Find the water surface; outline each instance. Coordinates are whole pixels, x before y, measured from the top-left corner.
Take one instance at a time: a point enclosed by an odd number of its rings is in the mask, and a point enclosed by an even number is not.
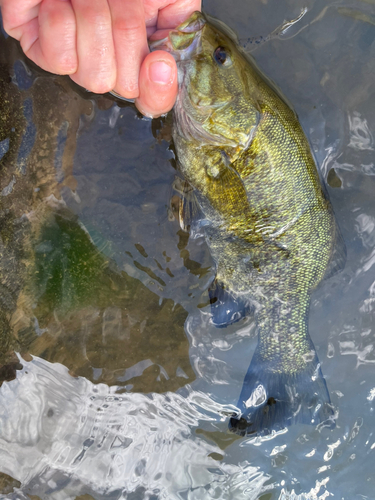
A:
[[[25,60],[14,40],[0,36],[0,208],[1,330],[0,499],[206,499],[295,500],[336,498],[345,500],[374,499],[375,438],[373,428],[375,392],[374,318],[375,300],[375,185],[374,132],[375,16],[371,1],[314,2],[258,0],[252,2],[205,0],[204,10],[228,23],[251,52],[266,75],[275,81],[297,112],[314,151],[347,246],[348,258],[344,272],[322,283],[312,298],[309,326],[337,416],[336,429],[298,425],[268,439],[240,438],[227,433],[228,415],[234,410],[256,342],[252,318],[223,330],[210,326],[205,292],[214,274],[210,255],[202,239],[190,240],[174,219],[172,198],[179,193],[174,153],[170,143],[170,118],[151,121],[140,116],[134,107],[107,96],[90,95],[64,78],[46,74]],[[304,16],[283,33],[277,27],[299,16],[306,9]]]

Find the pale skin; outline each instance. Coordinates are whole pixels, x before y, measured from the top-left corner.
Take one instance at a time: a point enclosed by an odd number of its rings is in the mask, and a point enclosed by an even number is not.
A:
[[[177,93],[177,68],[173,57],[165,51],[149,52],[147,40],[151,35],[153,39],[163,38],[172,29],[189,17],[192,12],[201,9],[201,0],[0,0],[4,29],[12,37],[20,41],[23,51],[32,61],[45,70],[56,74],[69,75],[73,81],[90,91],[97,93],[104,93],[113,90],[125,98],[135,98],[136,106],[145,115],[155,117],[167,112],[173,107]]]

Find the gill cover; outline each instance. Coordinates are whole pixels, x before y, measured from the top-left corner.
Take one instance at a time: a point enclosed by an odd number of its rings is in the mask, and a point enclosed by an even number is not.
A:
[[[190,18],[175,29],[165,39],[151,43],[151,50],[161,49],[169,51],[174,57],[177,63],[179,75],[179,92],[174,111],[177,135],[196,143],[233,148],[243,150],[249,146],[259,119],[260,109],[257,98],[259,91],[243,69],[249,65],[245,54],[238,49],[235,42],[222,26],[211,19],[207,20],[206,15],[195,11]]]

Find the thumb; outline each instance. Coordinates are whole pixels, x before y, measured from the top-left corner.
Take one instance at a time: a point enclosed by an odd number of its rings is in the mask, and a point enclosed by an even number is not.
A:
[[[171,110],[176,100],[178,87],[177,78],[177,67],[174,59],[169,53],[160,50],[148,54],[144,60],[141,67],[139,77],[139,95],[135,103],[140,112],[145,115],[151,117],[156,117]]]

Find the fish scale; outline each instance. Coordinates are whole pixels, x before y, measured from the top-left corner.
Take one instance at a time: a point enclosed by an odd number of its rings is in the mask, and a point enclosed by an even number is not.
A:
[[[183,229],[197,226],[196,214],[200,214],[206,240],[216,266],[216,277],[209,290],[211,302],[211,322],[220,328],[240,320],[254,310],[258,336],[258,344],[245,377],[238,403],[239,413],[230,419],[230,429],[240,434],[265,434],[295,423],[333,424],[333,413],[327,388],[313,343],[308,332],[308,315],[311,293],[330,270],[343,268],[345,260],[345,250],[326,191],[322,184],[308,143],[295,113],[278,91],[260,72],[252,59],[242,52],[233,36],[223,24],[197,12],[163,40],[156,42],[155,47],[169,50],[176,59],[179,73],[179,92],[174,110],[174,142],[181,172],[188,185],[180,214]]]

